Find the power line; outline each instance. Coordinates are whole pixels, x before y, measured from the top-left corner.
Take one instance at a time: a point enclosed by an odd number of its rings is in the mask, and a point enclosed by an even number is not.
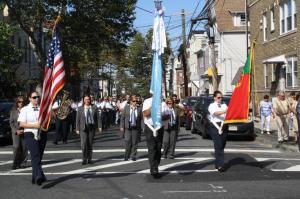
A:
[[[137,8],[148,13],[153,14],[153,12],[145,9],[138,6],[135,7]]]

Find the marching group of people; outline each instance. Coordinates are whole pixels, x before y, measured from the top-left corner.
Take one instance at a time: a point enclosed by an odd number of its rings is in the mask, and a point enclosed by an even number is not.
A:
[[[130,160],[135,161],[137,157],[137,152],[138,144],[141,139],[142,132],[144,132],[147,142],[150,168],[150,172],[153,177],[159,177],[158,166],[161,159],[161,155],[165,158],[174,159],[176,141],[180,127],[179,122],[180,117],[184,112],[183,106],[178,104],[177,96],[175,95],[166,99],[162,104],[162,108],[161,112],[162,116],[163,124],[161,128],[157,130],[157,136],[153,134],[151,112],[152,98],[146,99],[144,102],[140,95],[126,95],[124,98],[114,102],[111,97],[104,98],[100,100],[95,100],[92,94],[84,94],[81,102],[77,103],[73,102],[70,98],[69,93],[64,91],[63,95],[59,96],[54,103],[52,108],[56,126],[56,135],[53,142],[56,146],[60,140],[66,145],[69,134],[74,128],[74,132],[80,136],[82,152],[82,165],[92,164],[92,158],[94,138],[96,131],[100,132],[108,128],[112,125],[120,125],[119,129],[123,134],[125,148],[124,161]],[[47,140],[47,132],[42,131],[38,121],[40,96],[38,92],[34,91],[29,94],[29,103],[25,106],[25,98],[21,96],[17,96],[15,105],[11,112],[10,119],[10,123],[12,131],[14,154],[12,169],[22,168],[27,161],[28,150],[31,156],[32,174],[32,183],[40,185],[47,180],[42,169],[42,160]],[[161,150],[163,145],[163,153],[161,154]]]
[[[123,134],[125,148],[124,161],[132,160],[136,162],[138,145],[143,131],[147,143],[150,174],[155,178],[160,178],[158,167],[162,158],[174,159],[176,142],[180,128],[180,119],[186,109],[179,103],[176,94],[162,101],[161,107],[162,125],[159,129],[154,130],[153,125],[151,109],[152,103],[152,97],[144,100],[138,95],[128,95],[122,99],[115,101],[110,97],[96,101],[93,96],[89,94],[84,94],[81,102],[75,103],[70,99],[67,91],[63,97],[58,99],[53,105],[53,111],[56,118],[56,136],[54,144],[61,140],[66,144],[70,127],[80,136],[82,152],[82,165],[92,164],[92,158],[94,138],[96,131],[100,132],[108,128],[112,125],[120,125],[119,129]],[[35,91],[30,93],[29,98],[29,104],[24,106],[25,98],[21,96],[16,98],[16,103],[11,112],[10,123],[12,131],[14,151],[13,165],[11,169],[19,169],[27,160],[28,149],[31,155],[32,175],[32,182],[40,185],[47,180],[42,169],[42,160],[47,140],[47,132],[40,131],[40,125],[38,121],[39,111],[39,93]],[[298,143],[300,148],[299,130],[300,108],[300,93],[296,95],[292,91],[289,99],[285,99],[285,92],[279,92],[277,97],[270,103],[269,96],[265,96],[259,107],[262,124],[261,128],[263,133],[270,134],[270,121],[272,116],[275,120],[278,128],[278,142],[282,143],[288,140],[289,127],[291,127],[297,136],[295,138]],[[225,172],[224,161],[224,149],[225,149],[228,131],[223,124],[227,110],[227,105],[221,101],[223,96],[220,91],[215,91],[213,95],[214,101],[208,107],[208,118],[210,122],[208,128],[208,132],[214,143],[215,155],[215,168],[220,172]]]
[[[299,126],[300,124],[300,93],[296,94],[294,91],[290,92],[290,95],[287,99],[285,91],[279,91],[277,97],[270,101],[269,96],[265,94],[264,98],[260,103],[259,109],[261,120],[261,133],[264,134],[265,132],[269,135],[271,131],[270,124],[272,119],[274,119],[277,125],[278,141],[279,144],[287,143],[289,140],[290,130],[294,135],[294,143],[299,145],[298,146],[300,152]]]

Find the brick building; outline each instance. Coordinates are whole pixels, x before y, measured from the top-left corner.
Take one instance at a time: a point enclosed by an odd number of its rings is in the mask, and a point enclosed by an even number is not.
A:
[[[249,4],[249,13],[251,25],[250,29],[251,35],[251,41],[256,40],[256,44],[254,58],[255,76],[256,82],[254,91],[259,100],[263,98],[263,95],[267,94],[274,97],[279,90],[283,90],[288,92],[293,91],[299,91],[299,77],[298,73],[299,69],[299,65],[297,60],[300,53],[300,32],[296,30],[300,25],[299,15],[297,13],[300,9],[300,0],[248,0]]]

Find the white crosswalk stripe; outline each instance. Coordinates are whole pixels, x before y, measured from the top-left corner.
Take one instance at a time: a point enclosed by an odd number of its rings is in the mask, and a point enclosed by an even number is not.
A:
[[[137,161],[123,161],[123,159],[117,158],[113,159],[94,159],[98,161],[98,160],[113,161],[106,164],[101,164],[93,166],[72,170],[59,172],[53,171],[48,171],[44,173],[47,175],[64,175],[87,174],[94,174],[98,175],[113,174],[149,174],[149,169],[136,170],[132,171],[125,171],[120,167],[124,165],[133,164],[137,164],[144,163],[143,167],[148,167],[147,158],[138,159]],[[159,168],[160,172],[165,173],[175,174],[180,173],[201,173],[216,172],[216,169],[208,169],[204,168],[199,170],[200,169],[171,169],[180,166],[187,165],[193,163],[199,163],[214,160],[214,157],[186,157],[180,158],[181,157],[174,159],[172,163],[163,161],[162,162]],[[295,161],[296,163],[287,168],[280,169],[266,168],[274,172],[300,172],[300,158],[277,158],[253,157],[254,160],[258,162],[277,161]],[[31,167],[27,167],[29,168],[7,171],[0,171],[0,176],[10,176],[27,175],[31,175]],[[70,159],[72,160],[63,161],[55,163],[43,165],[43,169],[48,168],[48,170],[52,168],[57,167],[74,164],[78,163],[82,161],[81,159]],[[8,164],[13,162],[11,161],[7,161],[3,162],[0,162],[3,165]],[[111,169],[111,171],[100,171],[104,169]],[[56,161],[54,160],[46,160],[49,161]]]
[[[229,148],[224,150],[227,153],[238,153],[236,152],[243,153],[262,153],[273,154],[277,154],[282,153],[278,150],[272,150],[248,149],[242,148],[244,149],[234,148]],[[214,149],[212,148],[179,148],[174,151],[176,152],[214,152]],[[46,150],[44,154],[81,154],[83,150]],[[93,150],[93,153],[122,153],[126,151],[123,149],[100,149],[98,150]],[[14,153],[11,151],[0,151],[0,155],[10,155]],[[138,152],[148,152],[148,149],[146,149],[140,148],[142,149],[138,149]]]

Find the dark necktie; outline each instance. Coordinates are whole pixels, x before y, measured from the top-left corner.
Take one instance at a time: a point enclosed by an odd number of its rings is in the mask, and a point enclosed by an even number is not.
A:
[[[87,123],[89,124],[93,124],[93,122],[91,110],[92,109],[88,108],[87,115]]]
[[[130,109],[132,110],[131,117],[131,124],[132,126],[136,126],[136,119],[135,112],[135,108]]]
[[[35,111],[39,111],[38,108],[39,107],[33,107],[34,112]]]
[[[170,124],[173,126],[175,122],[174,113],[173,115],[174,111],[173,108],[171,111]]]

